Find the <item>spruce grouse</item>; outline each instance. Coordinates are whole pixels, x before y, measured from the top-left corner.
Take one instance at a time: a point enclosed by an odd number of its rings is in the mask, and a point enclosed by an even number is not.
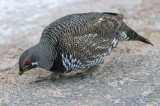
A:
[[[67,73],[74,70],[84,69],[87,74],[92,76],[93,75],[97,75],[102,69],[104,65],[103,61],[104,61],[105,57],[110,53],[113,48],[117,46],[118,42],[122,40],[134,40],[141,41],[145,43],[153,45],[150,41],[143,37],[139,35],[133,30],[126,25],[123,21],[123,15],[114,13],[109,13],[105,12],[101,13],[95,12],[90,13],[83,13],[68,15],[57,20],[53,22],[44,29],[41,37],[39,43],[25,51],[19,58],[19,74],[21,75],[25,72],[33,68],[39,67],[49,71],[54,72],[48,77],[51,79],[55,79],[64,73]]]

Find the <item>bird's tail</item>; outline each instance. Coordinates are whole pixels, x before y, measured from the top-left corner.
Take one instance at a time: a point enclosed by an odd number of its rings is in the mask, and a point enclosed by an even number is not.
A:
[[[141,36],[133,30],[130,28],[123,22],[121,27],[119,31],[118,32],[119,36],[120,35],[121,40],[127,40],[127,41],[131,40],[135,40],[143,42],[149,44],[153,45],[149,40]]]

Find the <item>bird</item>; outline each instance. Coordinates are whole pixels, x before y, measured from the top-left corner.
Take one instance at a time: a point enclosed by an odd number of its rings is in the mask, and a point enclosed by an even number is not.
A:
[[[21,75],[25,72],[34,68],[38,67],[53,72],[46,78],[48,79],[55,80],[62,76],[66,73],[73,71],[80,70],[85,70],[86,76],[97,76],[103,69],[104,65],[104,60],[109,53],[117,46],[119,42],[124,40],[127,41],[140,41],[149,44],[153,45],[149,40],[141,36],[136,32],[128,26],[126,24],[123,20],[123,16],[122,14],[107,12],[91,12],[89,13],[80,13],[68,15],[60,18],[48,25],[42,32],[40,40],[37,44],[30,48],[24,51],[19,58],[19,75]]]

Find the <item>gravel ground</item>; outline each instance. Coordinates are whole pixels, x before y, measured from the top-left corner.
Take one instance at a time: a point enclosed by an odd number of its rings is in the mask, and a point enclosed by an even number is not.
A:
[[[160,38],[160,1],[158,0],[150,1],[152,0],[120,0],[122,1],[115,0],[113,3],[113,0],[75,0],[74,2],[70,0],[61,1],[57,2],[48,0],[44,1],[35,0],[34,2],[30,0],[27,1],[23,0],[20,1],[16,0],[10,0],[6,1],[0,1],[1,6],[0,9],[2,17],[0,17],[0,89],[0,105],[4,106],[11,105],[81,105],[95,106],[108,105],[115,105],[119,106],[123,105],[132,106],[138,105],[155,106],[160,105],[160,46],[159,42]],[[141,35],[151,40],[154,46],[152,46],[139,42],[120,42],[117,48],[114,49],[105,61],[106,65],[102,73],[95,78],[69,77],[60,79],[54,82],[49,81],[45,81],[37,83],[33,83],[38,79],[37,76],[46,76],[51,73],[41,69],[34,69],[21,76],[18,75],[18,59],[21,53],[26,49],[32,46],[38,42],[42,31],[49,23],[65,15],[74,13],[85,12],[90,12],[92,11],[97,11],[116,12],[124,14],[124,20],[127,24]]]

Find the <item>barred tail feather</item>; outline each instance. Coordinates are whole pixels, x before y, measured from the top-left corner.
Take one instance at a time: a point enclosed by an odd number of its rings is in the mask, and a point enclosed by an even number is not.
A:
[[[154,46],[149,40],[139,35],[138,37],[137,35],[137,39],[134,39],[148,44],[152,44],[150,45]]]
[[[120,27],[120,32],[119,32],[122,40],[129,40],[127,41],[131,40],[135,40],[140,41],[145,43],[150,44],[153,46],[154,46],[149,40],[141,36],[133,30],[130,28],[123,22],[121,28]]]
[[[129,28],[128,32],[129,31],[130,31],[129,35],[130,34],[129,36],[130,40],[135,40],[140,41],[145,43],[150,44],[153,46],[153,44],[147,39],[141,36],[133,30]]]

